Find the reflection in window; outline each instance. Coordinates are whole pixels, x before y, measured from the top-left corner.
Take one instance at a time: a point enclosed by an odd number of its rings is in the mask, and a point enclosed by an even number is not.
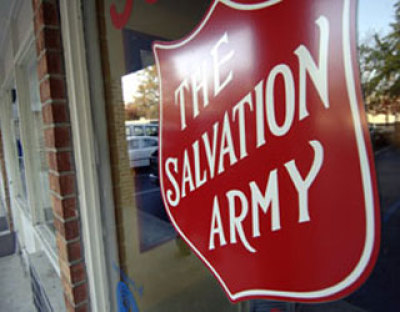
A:
[[[18,106],[18,101],[16,91],[14,88],[12,91],[12,106],[13,122],[16,148],[17,152],[18,159],[19,179],[20,177],[21,186],[19,190],[19,194],[18,194],[21,199],[25,200],[27,199],[27,195],[26,176],[25,171],[24,154],[23,147],[21,139],[20,122],[20,114]]]
[[[130,140],[129,141],[129,149],[133,149],[132,150],[140,148],[139,147],[139,140],[137,139],[132,139]]]
[[[377,3],[369,3],[362,1],[360,8],[359,35],[360,41],[359,46],[361,78],[367,112],[367,117],[370,124],[370,130],[371,136],[375,149],[381,149],[390,145],[395,139],[395,124],[400,121],[400,8],[400,1],[383,1],[380,5]],[[374,17],[362,15],[367,6],[375,7],[375,11],[380,12],[379,19],[374,22]],[[376,30],[370,27],[375,24]],[[385,15],[387,18],[380,18]],[[391,7],[394,3],[394,9]]]
[[[134,126],[133,129],[133,135],[137,136],[141,136],[144,135],[144,130],[142,126]]]
[[[128,143],[130,165],[132,170],[135,188],[135,200],[138,208],[139,226],[140,248],[142,252],[148,250],[177,237],[167,215],[161,197],[158,180],[158,140],[159,128],[158,124],[159,112],[159,82],[153,55],[151,51],[151,43],[155,38],[131,31],[124,30],[125,37],[133,39],[125,41],[128,60],[126,70],[131,73],[122,77],[123,96],[125,104],[126,132]],[[130,41],[137,44],[129,45]]]
[[[145,68],[124,76],[122,79],[124,100],[125,104],[126,120],[137,121],[143,124],[158,121],[159,85],[156,69],[154,65],[151,65]],[[134,126],[134,132],[138,131],[133,135],[143,135],[144,127]]]
[[[150,125],[145,127],[145,131],[147,136],[158,136],[158,126],[154,125]]]
[[[143,145],[144,149],[146,147],[151,147],[158,146],[158,140],[154,139],[144,139],[143,141]]]
[[[37,183],[41,186],[37,189],[39,193],[34,196],[38,196],[42,211],[41,215],[42,217],[42,223],[46,224],[50,230],[54,232],[55,230],[53,223],[53,213],[50,200],[49,191],[48,172],[49,170],[46,157],[44,134],[42,115],[42,107],[39,92],[39,85],[37,77],[37,66],[34,61],[27,69],[27,75],[29,78],[30,113],[28,118],[32,118],[33,124],[30,135],[34,143],[33,146],[34,149],[33,154],[38,161],[35,170],[35,176]]]

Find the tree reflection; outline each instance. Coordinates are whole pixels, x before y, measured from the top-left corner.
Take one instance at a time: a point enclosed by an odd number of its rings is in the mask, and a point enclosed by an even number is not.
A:
[[[126,116],[126,120],[132,120],[145,119],[149,120],[153,119],[158,119],[159,91],[159,82],[155,65],[151,65],[135,73],[135,78],[138,82],[138,84],[130,102],[126,104],[125,108]]]
[[[388,35],[382,36],[377,33],[372,37],[370,42],[366,43],[360,45],[360,65],[362,74],[361,79],[368,113],[373,115],[382,114],[386,116],[386,123],[390,122],[390,116],[394,117],[394,121],[400,122],[400,28],[400,1],[395,2],[395,22],[391,24],[391,30]]]

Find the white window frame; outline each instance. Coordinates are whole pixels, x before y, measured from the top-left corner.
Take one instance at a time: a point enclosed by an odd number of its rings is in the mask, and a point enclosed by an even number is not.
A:
[[[89,286],[91,307],[93,311],[104,312],[114,310],[113,299],[114,294],[113,283],[109,278],[110,266],[107,260],[110,254],[115,255],[115,245],[106,249],[105,245],[115,233],[115,224],[113,232],[106,232],[105,224],[111,220],[102,218],[103,198],[100,193],[101,186],[99,177],[104,172],[98,172],[98,156],[92,115],[94,114],[91,108],[91,95],[89,87],[87,56],[85,44],[82,9],[83,5],[82,0],[60,0],[61,25],[65,60],[66,76],[68,95],[68,100],[73,137],[75,161],[79,194],[80,212],[85,255],[85,260]],[[95,23],[97,17],[94,8],[92,18]],[[112,203],[107,208],[113,210]],[[92,6],[95,2],[90,2]]]

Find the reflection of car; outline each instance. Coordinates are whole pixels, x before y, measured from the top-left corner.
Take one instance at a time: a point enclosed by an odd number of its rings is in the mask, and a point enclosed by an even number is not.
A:
[[[128,138],[128,148],[130,164],[130,167],[141,167],[150,165],[150,156],[154,151],[158,149],[158,138],[149,136],[133,136]]]
[[[150,156],[150,172],[149,177],[152,182],[158,185],[159,185],[159,172],[158,159],[159,161],[158,152],[159,152],[158,147]]]
[[[371,137],[371,139],[374,149],[377,150],[381,149],[389,145],[390,141],[391,132],[389,128],[382,126],[371,125],[369,126],[369,130]]]
[[[126,135],[127,137],[136,136],[150,136],[157,137],[158,135],[158,124],[152,123],[143,124],[133,123],[129,121],[125,123],[126,129]]]

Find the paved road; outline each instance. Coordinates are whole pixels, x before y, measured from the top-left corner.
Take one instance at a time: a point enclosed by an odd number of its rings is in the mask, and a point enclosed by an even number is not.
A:
[[[162,200],[159,186],[152,182],[149,178],[149,171],[147,167],[137,170],[134,178],[135,194],[135,198],[137,206],[139,209],[156,217],[164,221],[169,222],[169,219],[165,210]]]
[[[158,246],[172,239],[175,239],[177,235],[170,222],[164,207],[162,200],[159,186],[152,182],[149,178],[149,169],[147,168],[135,169],[134,181],[135,193],[135,198],[136,204],[139,210],[139,223],[140,247],[142,252]]]

